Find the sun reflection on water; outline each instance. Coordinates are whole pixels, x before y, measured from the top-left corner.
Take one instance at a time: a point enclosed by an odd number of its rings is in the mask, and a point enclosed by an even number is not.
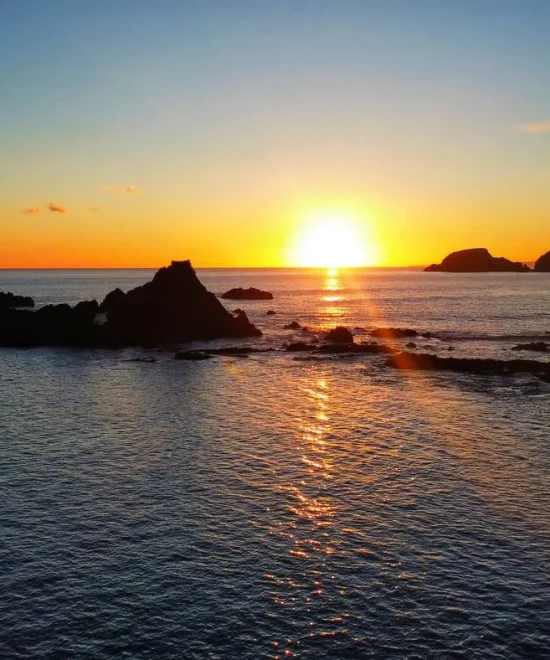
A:
[[[335,525],[337,518],[338,506],[331,488],[337,475],[338,448],[333,435],[330,386],[328,378],[307,378],[301,385],[300,411],[297,421],[295,440],[296,469],[294,482],[279,487],[286,500],[287,519],[278,531],[287,539],[289,556],[293,563],[290,573],[284,577],[272,575],[268,576],[279,589],[273,599],[279,607],[287,609],[290,618],[295,607],[305,608],[309,618],[308,626],[311,630],[306,636],[313,639],[338,634],[346,634],[347,615],[345,611],[338,616],[327,619],[326,602],[334,603],[334,598],[343,596],[332,563],[332,558],[338,551],[340,543]],[[286,638],[273,641],[274,659],[289,657],[299,652],[297,640]]]

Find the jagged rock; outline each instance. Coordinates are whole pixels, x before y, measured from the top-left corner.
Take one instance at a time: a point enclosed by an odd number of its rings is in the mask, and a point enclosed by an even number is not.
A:
[[[240,287],[231,289],[220,296],[224,299],[245,300],[269,300],[273,299],[273,294],[269,292],[252,287],[246,289]]]
[[[30,346],[35,345],[98,346],[120,346],[135,345],[144,346],[228,337],[261,336],[261,331],[251,324],[243,311],[235,317],[226,310],[214,294],[208,292],[198,279],[189,261],[174,261],[170,266],[159,270],[151,281],[126,293],[116,289],[109,293],[100,306],[94,301],[84,301],[73,307],[66,305],[48,305],[35,312],[23,310],[4,310],[0,312],[0,345]],[[101,315],[104,323],[96,322]]]
[[[405,338],[414,337],[418,336],[418,331],[411,329],[406,329],[389,327],[387,328],[378,328],[371,331],[370,334],[372,336],[387,339],[398,339]]]
[[[503,257],[493,257],[486,248],[473,248],[453,252],[444,258],[440,264],[433,264],[424,269],[427,272],[527,272],[531,269],[526,265],[519,262],[513,262]]]
[[[534,269],[537,272],[550,272],[550,251],[544,254],[535,262]]]
[[[27,296],[16,295],[10,292],[4,292],[0,291],[0,310],[4,310],[14,308],[34,308],[34,301],[31,297]]]
[[[292,321],[292,322],[283,326],[285,328],[283,329],[296,330],[301,328],[300,324],[296,321]]]
[[[389,357],[386,364],[391,367],[399,369],[417,370],[450,371],[477,374],[500,374],[529,373],[539,375],[550,376],[550,363],[540,362],[532,360],[502,360],[478,358],[465,358],[441,357],[430,354],[419,354],[407,352],[401,352]]]
[[[325,334],[324,340],[328,342],[340,344],[351,344],[354,342],[353,335],[347,328],[341,326],[337,326]]]
[[[550,349],[550,345],[549,345],[544,342],[532,342],[530,343],[522,344],[518,344],[512,347],[512,350],[517,351],[525,351],[542,352],[546,352]]]

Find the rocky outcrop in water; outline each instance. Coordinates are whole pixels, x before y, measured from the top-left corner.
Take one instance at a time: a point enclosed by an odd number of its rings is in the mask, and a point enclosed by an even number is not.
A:
[[[4,292],[0,291],[0,310],[3,310],[15,308],[34,308],[34,301],[31,297],[27,296],[16,295],[10,292]]]
[[[389,357],[386,365],[397,369],[412,370],[449,371],[476,374],[499,374],[506,375],[518,373],[527,373],[545,376],[550,376],[550,363],[528,360],[503,360],[483,358],[465,358],[443,357],[426,353],[420,354],[405,352],[401,352]]]
[[[378,328],[371,331],[370,334],[371,336],[385,339],[398,339],[416,337],[418,336],[418,332],[416,330],[405,328],[406,329],[389,327],[387,328]]]
[[[222,294],[221,298],[225,299],[242,300],[269,300],[273,299],[273,294],[269,292],[252,287],[245,289],[240,287],[238,288],[234,288]]]
[[[285,329],[292,330],[297,330],[301,328],[300,324],[296,321],[293,321],[288,324],[286,324],[282,327]]]
[[[503,257],[493,257],[486,248],[474,248],[454,252],[445,257],[440,264],[433,264],[424,269],[427,272],[529,272],[530,268],[525,264],[518,262],[513,262]]]
[[[541,256],[535,263],[534,268],[534,272],[550,272],[550,251]]]
[[[8,309],[0,312],[0,345],[25,346],[46,345],[69,346],[144,346],[228,337],[251,337],[263,334],[248,319],[243,311],[234,316],[225,309],[214,294],[210,293],[198,279],[189,261],[173,261],[169,267],[161,268],[149,282],[126,293],[117,288],[108,294],[100,305],[95,301],[84,301],[72,307],[68,305],[48,305],[34,312],[23,310]]]
[[[324,340],[331,343],[342,344],[349,344],[354,342],[353,335],[350,330],[341,326],[337,326],[325,334]]]

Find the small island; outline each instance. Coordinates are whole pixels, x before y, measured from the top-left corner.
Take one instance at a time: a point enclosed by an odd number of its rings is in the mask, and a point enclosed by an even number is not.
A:
[[[535,272],[550,272],[550,250],[544,254],[535,262],[534,269]]]
[[[525,264],[520,262],[513,262],[503,257],[493,257],[486,248],[473,248],[453,252],[444,258],[440,264],[433,264],[425,268],[425,272],[444,272],[465,273],[488,272],[530,272],[531,269]]]

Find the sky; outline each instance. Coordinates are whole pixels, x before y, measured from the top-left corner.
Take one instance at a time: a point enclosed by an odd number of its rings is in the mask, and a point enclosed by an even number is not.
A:
[[[550,248],[550,4],[545,0],[157,0],[0,0],[0,267],[153,267],[189,257],[195,266],[292,266],[292,245],[316,217],[352,218],[377,266],[405,266],[439,261],[451,250],[484,246],[497,256],[532,261]]]

